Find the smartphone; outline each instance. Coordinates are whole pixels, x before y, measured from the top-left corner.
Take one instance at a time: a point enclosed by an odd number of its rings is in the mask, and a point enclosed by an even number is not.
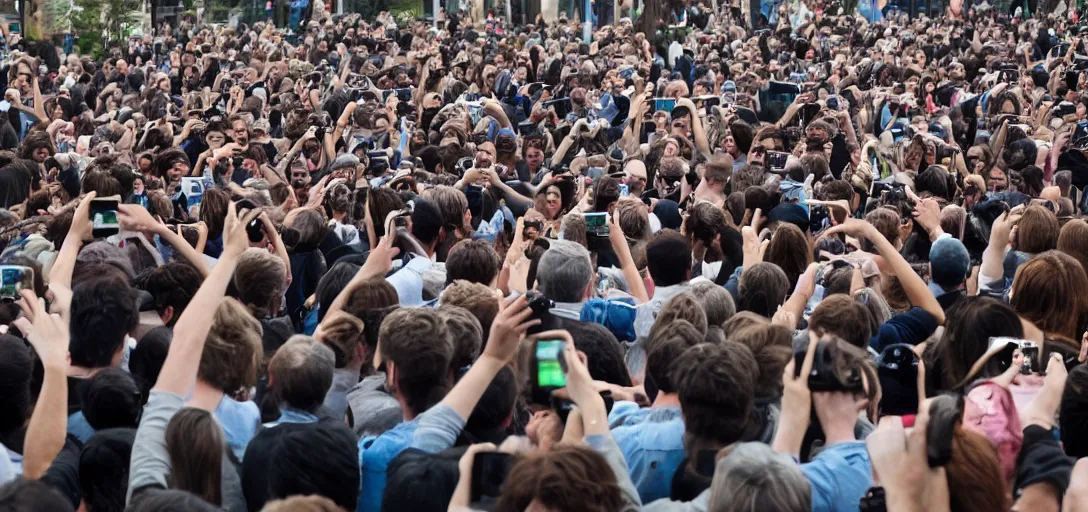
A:
[[[598,167],[590,167],[585,170],[585,175],[589,177],[595,181],[599,179],[604,173],[604,168]]]
[[[514,462],[513,456],[507,453],[499,452],[478,452],[474,455],[471,479],[471,503],[489,502],[497,500],[501,494],[502,487],[509,472]]]
[[[671,98],[654,98],[654,111],[663,111],[671,113],[675,107],[676,103],[676,100]]]
[[[586,221],[586,232],[589,236],[600,237],[607,237],[609,234],[609,228],[608,224],[607,213],[602,212],[600,213],[587,213],[583,215]]]
[[[635,67],[632,66],[619,71],[618,75],[624,79],[631,79],[634,74],[637,71]]]
[[[882,415],[899,415],[916,414],[918,401],[917,390],[918,368],[918,358],[911,346],[904,344],[894,344],[888,346],[881,352],[876,361],[878,376],[882,389],[896,389],[895,398],[886,402],[882,400],[879,406]]]
[[[1033,341],[1024,341],[1020,346],[1021,353],[1023,357],[1021,365],[1021,373],[1026,374],[1041,373],[1043,369],[1040,367],[1039,356],[1039,345]]]
[[[780,171],[784,170],[790,154],[785,152],[775,151],[767,151],[767,163],[772,171]]]
[[[6,302],[18,300],[20,298],[19,291],[25,289],[33,289],[34,277],[34,272],[32,268],[24,266],[12,265],[0,265],[0,300]]]
[[[97,198],[91,201],[90,211],[89,215],[92,222],[92,233],[95,238],[104,238],[118,233],[119,229],[118,206],[120,197],[116,196]]]
[[[550,403],[551,392],[555,390],[566,386],[565,363],[563,356],[564,341],[560,339],[552,340],[536,340],[533,355],[534,361],[532,368],[533,395],[538,403],[546,404]]]

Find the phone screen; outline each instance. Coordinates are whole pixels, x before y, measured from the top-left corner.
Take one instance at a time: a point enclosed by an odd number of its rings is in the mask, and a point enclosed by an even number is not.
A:
[[[600,212],[602,213],[588,213],[583,215],[586,221],[586,233],[592,236],[607,237],[609,233],[608,221],[606,213]]]
[[[675,108],[676,100],[669,98],[655,98],[654,103],[655,111],[660,111],[671,112]]]
[[[19,298],[19,291],[23,289],[32,289],[34,277],[33,269],[24,266],[8,265],[0,265],[0,299],[11,300],[15,300]]]
[[[92,221],[93,235],[97,238],[109,236],[119,231],[118,208],[118,201],[115,199],[107,199],[95,199],[91,202],[90,215],[90,220]]]
[[[501,495],[502,486],[513,464],[513,458],[510,454],[499,452],[479,452],[474,455],[471,479],[471,502],[476,503],[495,500]]]
[[[784,169],[789,156],[789,153],[774,151],[767,151],[768,161],[771,169],[780,170]]]
[[[565,342],[562,340],[539,340],[536,345],[537,373],[537,386],[547,388],[561,388],[566,386],[566,378],[559,361],[559,355],[563,348]]]

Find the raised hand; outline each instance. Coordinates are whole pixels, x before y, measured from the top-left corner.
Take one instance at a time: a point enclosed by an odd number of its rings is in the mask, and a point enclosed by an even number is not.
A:
[[[520,342],[529,328],[540,324],[540,319],[532,319],[533,311],[529,307],[527,295],[520,295],[516,297],[504,299],[500,306],[500,310],[492,324],[488,339],[488,343],[484,350],[482,357],[491,357],[504,363],[509,362],[517,352]]]

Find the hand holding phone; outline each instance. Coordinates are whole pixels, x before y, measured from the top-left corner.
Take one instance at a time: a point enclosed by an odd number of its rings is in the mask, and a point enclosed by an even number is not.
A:
[[[0,301],[7,302],[13,302],[20,298],[19,292],[24,289],[33,290],[34,286],[34,272],[32,268],[24,266],[14,265],[0,265]]]
[[[118,211],[120,199],[120,196],[109,196],[111,197],[95,198],[90,202],[89,216],[92,226],[92,234],[94,238],[104,238],[118,233],[120,228]]]

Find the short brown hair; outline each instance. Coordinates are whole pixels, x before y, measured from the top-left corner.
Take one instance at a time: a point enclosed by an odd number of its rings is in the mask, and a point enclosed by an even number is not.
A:
[[[751,325],[741,329],[731,335],[730,339],[749,348],[755,358],[759,372],[755,385],[755,397],[764,398],[777,396],[781,393],[782,385],[782,373],[793,353],[792,344],[792,334],[790,330],[783,326],[765,323]]]
[[[1088,297],[1084,292],[1088,287],[1088,275],[1076,259],[1062,252],[1054,250],[1035,255],[1018,269],[1014,278],[1010,295],[1010,304],[1022,318],[1030,321],[1047,334],[1066,338],[1065,342],[1073,344],[1072,349],[1079,349],[1078,340],[1088,315]]]
[[[453,350],[450,367],[455,374],[461,369],[470,366],[476,359],[480,352],[483,341],[483,332],[479,321],[471,312],[464,308],[448,304],[442,304],[437,310],[445,325],[445,329],[449,332]]]
[[[232,280],[232,284],[237,293],[237,298],[246,305],[255,316],[267,316],[275,313],[286,288],[286,267],[282,260],[265,249],[257,248],[249,248],[239,257]]]
[[[670,369],[673,362],[689,348],[704,342],[705,338],[705,333],[699,331],[689,322],[683,319],[676,319],[662,328],[653,330],[645,342],[644,349],[646,353],[646,378],[651,379],[661,392],[670,393],[675,392],[675,388],[670,378]]]
[[[364,336],[365,326],[362,320],[352,315],[340,311],[336,311],[324,317],[313,336],[331,349],[333,354],[336,368],[343,368],[354,361],[356,351]]]
[[[511,469],[498,504],[497,510],[525,510],[534,501],[551,510],[578,510],[586,512],[612,512],[623,509],[622,491],[604,456],[587,447],[567,445],[559,445],[549,452],[520,459]]]
[[[270,387],[282,404],[286,404],[294,408],[315,413],[320,408],[331,385],[335,366],[335,358],[331,349],[308,335],[295,335],[277,350],[269,362]]]
[[[459,242],[450,249],[446,259],[446,284],[452,283],[456,279],[462,279],[489,286],[497,277],[501,268],[501,262],[497,253],[489,243],[481,239],[474,240],[463,240]]]
[[[696,438],[714,441],[724,446],[739,441],[746,429],[753,404],[757,370],[757,363],[749,348],[733,341],[726,341],[720,344],[702,344],[691,347],[678,357],[670,368],[670,379],[678,393],[684,420],[686,433]]]
[[[201,356],[198,372],[198,377],[213,387],[229,395],[241,390],[250,388],[256,385],[260,363],[263,356],[263,348],[261,339],[262,329],[260,324],[240,302],[228,297],[223,299],[216,311]]]
[[[441,305],[458,306],[467,310],[479,321],[483,336],[481,346],[486,346],[487,341],[492,324],[499,311],[499,300],[494,294],[491,288],[487,286],[462,280],[457,280],[452,283],[441,293]]]
[[[796,225],[789,223],[779,223],[766,250],[764,261],[778,265],[785,273],[789,281],[791,291],[795,287],[799,278],[806,270],[808,266],[812,261],[812,253],[807,236]]]
[[[655,331],[668,327],[672,323],[679,320],[685,320],[691,325],[702,335],[706,334],[708,325],[705,311],[692,294],[684,292],[676,295],[666,301],[657,314],[650,332],[651,337]]]
[[[377,277],[363,282],[353,290],[344,303],[342,310],[363,320],[367,310],[383,308],[399,305],[399,299],[395,288],[383,278]]]
[[[264,512],[340,512],[341,510],[333,501],[326,497],[315,495],[309,496],[294,496],[289,498],[267,502],[261,510]]]
[[[427,309],[409,309],[401,308],[390,313],[383,321],[379,333],[379,348],[383,363],[395,365],[396,377],[393,386],[410,409],[417,413],[421,413],[440,401],[450,389],[449,372],[450,362],[453,356],[453,348],[443,321],[436,311]]]
[[[1015,248],[1020,251],[1026,252],[1030,254],[1036,254],[1051,250],[1056,248],[1060,232],[1060,225],[1055,214],[1041,205],[1032,205],[1027,207],[1017,225],[1015,241]]]
[[[868,348],[872,334],[869,312],[865,307],[847,295],[841,294],[834,294],[821,301],[813,311],[809,320],[809,330],[818,336],[829,334],[837,336],[857,347]]]
[[[626,237],[637,241],[648,240],[651,234],[647,208],[642,202],[635,200],[621,200],[616,203],[615,214],[621,227]]]
[[[873,210],[866,215],[865,220],[871,224],[879,232],[895,247],[899,240],[900,214],[894,210],[889,208],[880,207]]]
[[[1082,268],[1088,273],[1088,223],[1080,219],[1074,219],[1066,223],[1061,229],[1057,243],[1057,249],[1071,256],[1081,263]]]

